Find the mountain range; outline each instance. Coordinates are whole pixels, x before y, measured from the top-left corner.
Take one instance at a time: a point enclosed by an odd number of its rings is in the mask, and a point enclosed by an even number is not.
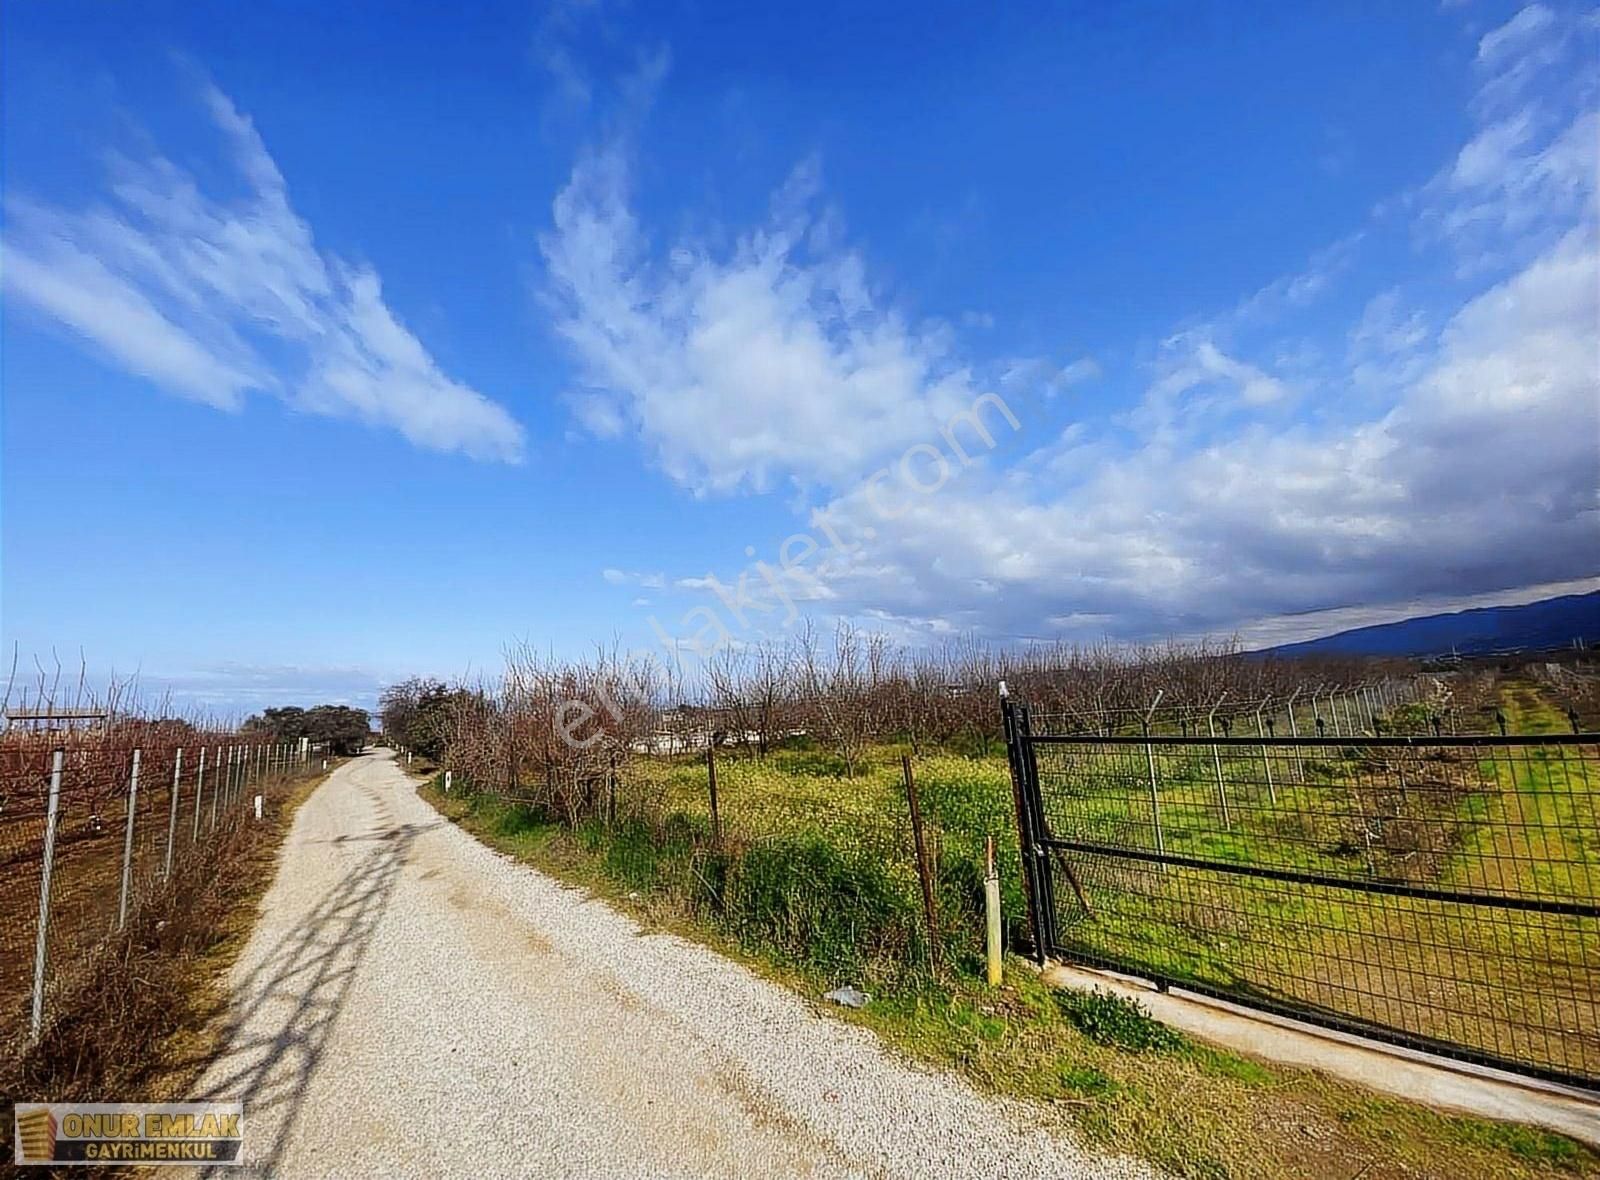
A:
[[[1462,656],[1567,648],[1578,638],[1587,648],[1600,644],[1600,590],[1587,593],[1561,596],[1520,605],[1483,607],[1423,616],[1346,630],[1318,638],[1274,647],[1262,653],[1282,656],[1341,655],[1424,657],[1457,654]]]

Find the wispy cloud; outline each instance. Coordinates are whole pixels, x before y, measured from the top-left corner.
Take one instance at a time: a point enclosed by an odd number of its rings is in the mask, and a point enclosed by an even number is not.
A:
[[[627,155],[618,151],[585,158],[555,203],[554,227],[544,244],[561,325],[586,378],[573,408],[596,435],[639,438],[671,477],[699,491],[762,491],[783,477],[822,486],[822,507],[855,549],[831,557],[811,602],[819,608],[924,635],[967,629],[1003,636],[1187,633],[1350,605],[1496,593],[1592,575],[1600,531],[1600,386],[1593,363],[1600,312],[1600,236],[1594,212],[1596,119],[1585,82],[1540,81],[1539,63],[1565,63],[1574,48],[1570,21],[1536,7],[1482,40],[1471,139],[1422,187],[1368,215],[1304,265],[1212,317],[1187,319],[1154,347],[1143,396],[1129,412],[1087,417],[1088,401],[1054,417],[1053,437],[1010,466],[991,462],[931,496],[904,496],[893,517],[843,483],[864,477],[885,451],[907,446],[989,373],[1004,391],[1054,390],[1102,376],[1096,361],[964,360],[946,327],[910,329],[869,283],[863,254],[843,246],[814,165],[803,166],[774,200],[771,218],[728,249],[653,241],[629,202]],[[1432,304],[1415,305],[1397,270],[1371,265],[1383,237],[1411,237]],[[673,589],[705,592],[709,577],[678,577]]]
[[[109,199],[83,210],[65,209],[15,195],[9,199],[3,286],[11,298],[58,322],[112,362],[171,393],[225,410],[237,409],[252,392],[274,396],[298,410],[391,428],[419,446],[489,461],[519,461],[525,432],[502,406],[447,375],[385,303],[377,271],[318,250],[310,227],[291,206],[287,184],[252,123],[216,87],[205,85],[202,102],[224,142],[245,196],[234,201],[207,195],[194,175],[163,157],[113,159]]]
[[[554,203],[553,228],[542,241],[558,328],[578,362],[582,386],[570,399],[579,422],[601,438],[636,432],[669,477],[701,494],[768,490],[788,479],[803,484],[834,484],[859,478],[877,459],[924,437],[976,396],[972,376],[949,353],[949,333],[938,326],[915,328],[873,292],[862,256],[839,242],[837,223],[821,209],[816,165],[801,165],[773,198],[770,217],[724,252],[697,241],[678,241],[663,251],[645,233],[629,204],[629,162],[620,147],[586,156]]]
[[[1237,621],[1353,603],[1403,601],[1432,595],[1484,592],[1592,575],[1599,534],[1600,392],[1593,366],[1600,260],[1593,228],[1579,228],[1521,272],[1472,299],[1450,320],[1418,375],[1381,414],[1346,428],[1250,423],[1197,447],[1152,434],[1119,455],[1094,450],[1055,485],[1037,468],[954,485],[935,496],[908,501],[890,526],[856,495],[836,501],[829,512],[847,538],[875,525],[878,535],[829,580],[841,607],[1008,635],[1045,635],[1073,630],[1134,635],[1231,627]],[[1058,444],[1065,451],[1081,445],[1075,435]]]
[[[1569,24],[1536,6],[1482,39],[1478,134],[1409,205],[1418,227],[1458,260],[1457,276],[1478,282],[1437,330],[1391,286],[1372,295],[1343,335],[1345,363],[1322,374],[1320,413],[1282,417],[1286,385],[1217,341],[1252,316],[1230,316],[1168,339],[1130,437],[1075,428],[1030,457],[1028,467],[951,487],[900,516],[830,580],[843,610],[886,611],[931,630],[965,627],[1008,634],[1188,632],[1355,603],[1404,603],[1437,596],[1492,593],[1593,575],[1600,538],[1600,377],[1593,362],[1600,337],[1600,252],[1591,83],[1558,76],[1541,88],[1529,63],[1565,62],[1572,49]],[[834,506],[833,518],[865,528],[868,507],[847,496]],[[1243,307],[1286,301],[1301,282],[1276,282]],[[1340,264],[1337,251],[1305,273],[1319,275]]]

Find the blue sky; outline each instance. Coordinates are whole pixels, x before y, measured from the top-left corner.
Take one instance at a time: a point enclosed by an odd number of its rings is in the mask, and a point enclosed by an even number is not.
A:
[[[1565,4],[975,6],[611,4],[362,7],[10,4],[4,14],[3,638],[23,656],[140,676],[188,701],[241,710],[284,699],[371,699],[380,683],[413,672],[493,672],[508,641],[578,655],[596,641],[691,652],[783,633],[799,615],[856,620],[917,644],[970,633],[998,640],[1224,634],[1289,639],[1422,606],[1535,597],[1600,573],[1596,181],[1598,16]]]

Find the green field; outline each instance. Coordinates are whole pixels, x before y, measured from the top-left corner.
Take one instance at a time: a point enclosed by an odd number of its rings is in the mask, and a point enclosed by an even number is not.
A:
[[[979,981],[981,865],[985,836],[997,836],[1008,921],[1019,933],[1025,920],[1009,771],[1002,755],[925,754],[914,762],[936,874],[941,971],[933,972],[897,746],[873,747],[850,778],[839,760],[801,740],[769,754],[721,752],[717,767],[720,841],[714,838],[705,757],[635,759],[591,817],[573,826],[531,804],[488,794],[430,798],[449,816],[506,851],[598,890],[653,923],[699,937],[812,995],[851,982],[875,995],[857,1019],[916,1057],[961,1069],[986,1086],[1041,1100],[1078,1131],[1193,1175],[1533,1175],[1594,1170],[1596,1157],[1556,1135],[1435,1114],[1308,1075],[1255,1063],[1166,1033],[1145,1035],[1143,1017],[1109,1006],[1085,1012],[1015,969],[999,992]],[[1498,1036],[1509,1049],[1565,1049],[1593,1068],[1595,931],[1538,922],[1465,924],[1432,904],[1391,897],[1375,908],[1356,893],[1318,896],[1247,878],[1205,881],[1176,870],[1080,864],[1090,914],[1069,891],[1059,900],[1072,946],[1165,974],[1351,1011],[1469,1043]],[[1377,874],[1436,887],[1583,892],[1595,883],[1594,810],[1578,765],[1535,755],[1526,761],[1460,760],[1408,781],[1403,799],[1391,800],[1359,753],[1306,761],[1305,778],[1277,777],[1268,798],[1259,756],[1236,746],[1236,757],[1170,759],[1158,767],[1165,848],[1184,855],[1291,866],[1338,876]],[[1057,829],[1133,839],[1148,826],[1148,786],[1142,752],[1135,766],[1101,756],[1046,782]],[[1518,726],[1552,725],[1540,700],[1507,692]],[[1579,1035],[1525,1044],[1503,1040],[1556,1019]],[[1351,823],[1388,817],[1377,841],[1352,844]],[[1220,763],[1230,822],[1221,824],[1215,780]]]
[[[1591,918],[1540,915],[1344,889],[1310,888],[1244,876],[1089,856],[1077,858],[1084,899],[1057,887],[1064,946],[1087,957],[1236,994],[1337,1015],[1579,1075],[1600,1073],[1600,923]],[[1600,814],[1590,779],[1600,764],[1553,747],[1412,753],[1352,746],[1301,759],[1280,750],[1270,779],[1260,747],[1154,749],[1148,763],[1142,747],[1097,747],[1069,757],[1060,747],[1045,747],[1041,778],[1053,829],[1069,838],[1155,850],[1158,808],[1161,845],[1169,855],[1314,873],[1321,877],[1594,904],[1600,892]],[[1513,685],[1502,703],[1514,733],[1562,732],[1565,720],[1524,686]],[[1151,761],[1159,787],[1154,807],[1148,790]]]

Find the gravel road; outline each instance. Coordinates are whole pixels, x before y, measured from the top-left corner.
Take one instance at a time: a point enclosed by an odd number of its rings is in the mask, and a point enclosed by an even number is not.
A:
[[[374,752],[342,767],[302,806],[286,844],[280,871],[232,980],[235,1024],[198,1093],[245,1102],[245,1153],[252,1170],[276,1176],[617,1176],[1134,1177],[1150,1174],[1139,1164],[1096,1157],[1031,1123],[1026,1108],[982,1097],[960,1080],[908,1066],[887,1054],[869,1033],[816,1013],[806,1000],[697,945],[669,935],[649,934],[608,906],[499,855],[436,816],[386,752]]]

